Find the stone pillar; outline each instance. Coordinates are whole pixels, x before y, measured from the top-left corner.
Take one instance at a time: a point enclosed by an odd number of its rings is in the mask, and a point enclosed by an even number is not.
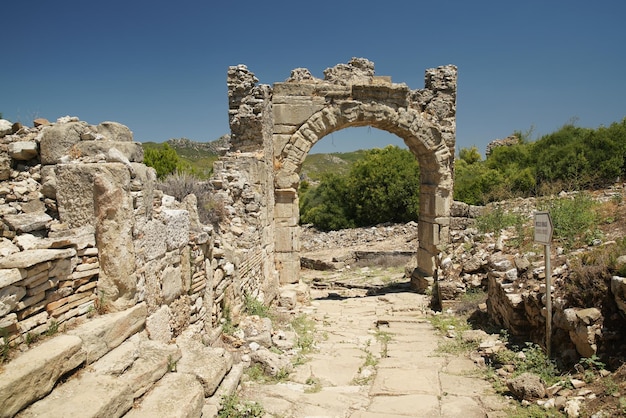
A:
[[[279,274],[279,279],[281,284],[297,283],[299,279],[300,263],[299,253],[300,249],[299,235],[300,231],[298,222],[299,220],[299,207],[296,189],[291,188],[287,189],[275,189],[275,211],[274,215],[276,227],[275,238],[276,268]]]

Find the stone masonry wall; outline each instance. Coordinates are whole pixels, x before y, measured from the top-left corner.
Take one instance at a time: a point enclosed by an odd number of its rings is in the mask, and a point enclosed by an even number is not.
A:
[[[156,189],[155,171],[143,165],[142,145],[132,141],[132,131],[119,123],[105,122],[94,126],[70,116],[51,123],[41,119],[31,128],[2,121],[0,128],[0,330],[9,345],[24,348],[41,336],[69,328],[101,313],[124,310],[145,302],[147,309],[146,330],[151,339],[167,343],[189,326],[200,321],[207,336],[213,339],[226,308],[234,314],[241,310],[245,294],[270,302],[276,296],[277,288],[271,255],[272,247],[261,243],[274,241],[268,228],[274,203],[267,204],[263,191],[271,182],[259,156],[238,153],[217,164],[212,186],[221,197],[228,212],[224,224],[216,227],[200,224],[195,196],[191,195],[180,202]]]

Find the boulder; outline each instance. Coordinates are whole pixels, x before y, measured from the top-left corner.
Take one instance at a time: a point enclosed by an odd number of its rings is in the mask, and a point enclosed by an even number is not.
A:
[[[126,126],[117,122],[106,121],[102,122],[96,126],[96,132],[100,135],[105,139],[109,141],[132,142],[133,140],[133,134],[131,130]]]
[[[521,400],[533,400],[542,398],[546,396],[546,392],[545,387],[539,376],[531,373],[524,373],[519,376],[507,380],[506,383],[509,390],[515,397]]]

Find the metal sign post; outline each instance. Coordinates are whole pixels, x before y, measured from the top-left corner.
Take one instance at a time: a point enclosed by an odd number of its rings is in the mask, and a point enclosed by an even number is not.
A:
[[[551,254],[550,247],[553,229],[552,222],[549,212],[536,212],[534,216],[534,224],[535,230],[534,239],[535,243],[544,244],[545,271],[546,281],[546,353],[549,359],[551,355],[551,336],[552,308],[551,285],[551,261],[550,256]]]

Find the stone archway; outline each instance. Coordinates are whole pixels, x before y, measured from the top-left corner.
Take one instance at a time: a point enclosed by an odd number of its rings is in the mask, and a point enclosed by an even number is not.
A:
[[[404,84],[392,83],[390,77],[374,76],[374,64],[367,60],[354,58],[347,64],[341,64],[326,70],[324,80],[315,78],[305,69],[294,69],[288,81],[274,84],[272,100],[273,130],[272,138],[274,177],[275,260],[281,283],[291,283],[298,280],[300,266],[298,189],[300,168],[312,146],[329,133],[349,127],[370,126],[388,131],[403,139],[420,164],[421,177],[420,183],[419,246],[417,250],[418,268],[423,276],[434,276],[436,271],[436,259],[440,246],[447,244],[449,237],[449,220],[453,186],[453,167],[455,143],[455,126],[457,69],[452,65],[426,70],[425,89],[411,90]]]

